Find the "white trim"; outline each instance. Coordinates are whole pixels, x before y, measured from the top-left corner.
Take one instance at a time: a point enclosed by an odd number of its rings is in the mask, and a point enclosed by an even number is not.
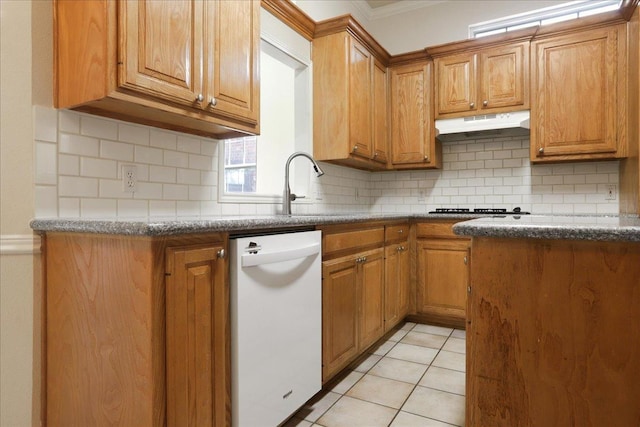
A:
[[[36,235],[24,234],[26,235],[0,235],[0,255],[12,255],[35,254],[39,254],[41,251],[41,240],[40,236]]]
[[[383,6],[376,8],[372,8],[363,0],[352,0],[352,3],[356,4],[361,10],[365,8],[367,9],[366,14],[370,20],[374,20],[386,18],[391,16],[409,12],[443,3],[450,0],[406,0]]]

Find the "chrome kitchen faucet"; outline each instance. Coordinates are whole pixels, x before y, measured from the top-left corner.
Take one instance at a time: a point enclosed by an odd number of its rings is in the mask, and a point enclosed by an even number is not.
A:
[[[312,162],[314,170],[315,170],[317,177],[324,175],[324,172],[309,153],[299,151],[301,152],[296,152],[291,155],[286,162],[285,167],[285,179],[283,195],[283,202],[282,215],[291,215],[291,201],[295,200],[298,198],[302,198],[305,196],[297,196],[291,193],[289,182],[289,166],[292,160],[298,156],[302,156],[308,158]]]

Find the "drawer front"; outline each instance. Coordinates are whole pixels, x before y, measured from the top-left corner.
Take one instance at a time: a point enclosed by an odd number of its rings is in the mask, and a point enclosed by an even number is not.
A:
[[[398,224],[400,225],[385,226],[385,242],[404,241],[408,240],[409,234],[409,224]]]
[[[463,236],[459,236],[453,233],[452,228],[454,224],[461,221],[436,221],[432,222],[426,222],[417,224],[417,237],[420,238],[428,237],[431,238],[446,238],[469,239]]]
[[[378,245],[382,245],[384,242],[384,227],[380,227],[376,228],[357,230],[323,235],[323,253],[328,254],[353,250]]]

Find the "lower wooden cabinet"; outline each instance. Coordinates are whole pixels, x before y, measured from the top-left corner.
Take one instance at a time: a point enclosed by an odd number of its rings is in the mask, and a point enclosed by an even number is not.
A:
[[[169,248],[166,255],[166,340],[167,426],[227,426],[229,419],[226,409],[230,406],[229,349],[229,288],[226,283],[227,263],[224,257],[224,245]]]
[[[44,266],[44,287],[46,291],[46,356],[44,377],[46,406],[44,423],[48,426],[225,426],[230,424],[229,406],[230,386],[227,261],[222,258],[228,236],[222,233],[169,237],[124,236],[81,233],[46,233],[43,240]]]
[[[452,233],[451,228],[454,222],[444,223],[418,224],[417,256],[416,312],[427,321],[454,326],[464,327],[467,292],[469,283],[470,259],[470,240],[456,236]]]
[[[385,247],[385,332],[389,331],[405,318],[410,309],[410,263],[409,224],[399,226],[393,226],[387,227],[386,234],[387,243]],[[388,242],[394,240],[393,235],[401,237],[397,241],[393,243]]]
[[[322,321],[323,335],[323,382],[325,382],[342,369],[360,353],[384,334],[384,252],[382,247],[370,250],[323,262],[323,317]]]

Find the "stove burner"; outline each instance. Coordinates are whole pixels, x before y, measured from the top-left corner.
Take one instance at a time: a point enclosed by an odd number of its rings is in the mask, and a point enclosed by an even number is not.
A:
[[[506,210],[508,209],[502,208],[476,208],[472,210],[468,208],[438,208],[434,211],[430,211],[429,213],[434,214],[469,214],[492,215],[527,215],[531,213],[522,211],[520,207],[516,207],[511,211]]]

